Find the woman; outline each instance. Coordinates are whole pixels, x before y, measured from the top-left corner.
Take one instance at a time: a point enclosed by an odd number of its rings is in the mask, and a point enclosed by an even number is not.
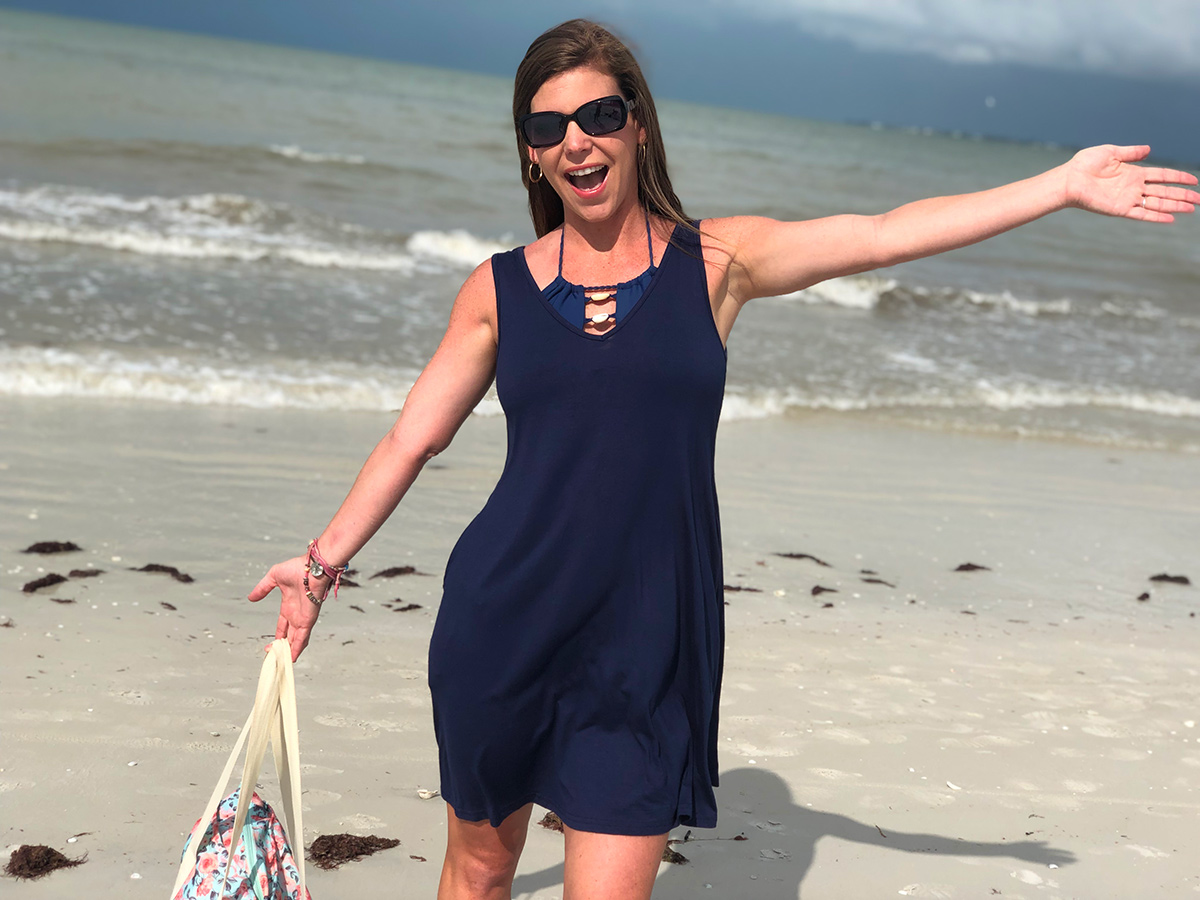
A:
[[[508,419],[508,459],[494,493],[459,541],[447,564],[444,595],[430,647],[430,682],[448,817],[448,841],[440,898],[508,897],[534,801],[555,810],[566,824],[565,896],[572,898],[648,898],[670,827],[715,825],[717,703],[722,661],[722,577],[712,454],[726,371],[724,344],[745,301],[796,291],[829,278],[895,264],[979,241],[1068,206],[1150,222],[1171,222],[1173,213],[1191,212],[1200,194],[1168,183],[1196,184],[1185,172],[1132,166],[1149,148],[1099,146],[1040,176],[980,193],[919,201],[878,216],[842,216],[791,224],[749,216],[690,223],[671,187],[653,100],[629,50],[600,26],[576,19],[544,33],[531,46],[515,77],[514,120],[537,241],[478,266],[458,294],[444,339],[411,391],[396,425],[370,455],[341,509],[306,554],[273,567],[249,599],[282,589],[277,632],[299,656],[339,571],[392,512],[425,463],[445,447],[494,379]]]

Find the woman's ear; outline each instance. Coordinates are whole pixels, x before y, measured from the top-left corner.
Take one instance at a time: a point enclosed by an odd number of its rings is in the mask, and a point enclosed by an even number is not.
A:
[[[536,164],[538,163],[536,150],[532,147],[527,147],[527,151],[529,158],[530,163]]]

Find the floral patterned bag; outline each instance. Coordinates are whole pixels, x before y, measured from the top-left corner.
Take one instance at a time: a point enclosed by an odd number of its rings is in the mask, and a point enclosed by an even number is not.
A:
[[[311,900],[305,884],[301,814],[297,716],[290,648],[286,640],[274,641],[262,666],[254,708],[232,752],[206,808],[187,839],[171,900]],[[269,741],[272,746],[281,787],[286,830],[270,806],[253,791]],[[240,786],[222,800],[221,796],[244,745],[247,749]],[[287,835],[298,837],[301,852],[294,856]]]

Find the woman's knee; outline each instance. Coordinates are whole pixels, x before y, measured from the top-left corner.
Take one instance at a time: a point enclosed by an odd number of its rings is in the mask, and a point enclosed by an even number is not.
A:
[[[510,885],[525,841],[532,804],[510,815],[496,828],[486,821],[468,822],[457,818],[453,810],[448,808],[448,837],[446,867],[455,880],[460,880],[485,893],[488,888]]]

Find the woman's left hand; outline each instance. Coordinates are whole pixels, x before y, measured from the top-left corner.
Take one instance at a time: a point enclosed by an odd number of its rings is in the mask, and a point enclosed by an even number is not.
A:
[[[1079,151],[1066,165],[1066,201],[1068,205],[1102,214],[1156,223],[1171,223],[1174,213],[1191,213],[1200,201],[1200,193],[1177,185],[1197,185],[1197,177],[1189,173],[1167,168],[1132,165],[1150,153],[1148,145],[1132,146],[1101,145]]]

